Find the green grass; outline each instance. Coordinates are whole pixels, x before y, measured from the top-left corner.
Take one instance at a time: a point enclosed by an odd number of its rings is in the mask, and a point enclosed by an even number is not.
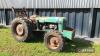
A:
[[[38,42],[32,43],[35,41],[27,43],[25,42],[19,42],[15,41],[11,34],[10,29],[3,28],[5,29],[0,29],[0,56],[100,56],[99,52],[100,54],[100,45],[98,45],[92,44],[91,48],[92,46],[95,50],[95,52],[93,53],[75,53],[74,51],[74,47],[69,45],[67,49],[67,45],[65,51],[63,52],[53,52],[48,50],[45,46],[43,42]],[[76,47],[80,47],[80,48],[84,46],[85,47],[90,47],[86,45],[79,42],[76,44]]]

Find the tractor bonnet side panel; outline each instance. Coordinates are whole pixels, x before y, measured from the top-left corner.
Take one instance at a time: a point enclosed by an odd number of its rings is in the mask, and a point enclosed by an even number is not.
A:
[[[74,31],[65,30],[64,29],[61,33],[65,39],[67,39],[72,40],[72,39],[74,36],[73,37]]]

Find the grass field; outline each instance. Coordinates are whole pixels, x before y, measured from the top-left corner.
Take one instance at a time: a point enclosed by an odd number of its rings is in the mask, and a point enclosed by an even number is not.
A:
[[[19,42],[15,41],[11,34],[10,29],[3,28],[1,29],[0,30],[0,56],[100,56],[100,45],[91,44],[91,47],[95,49],[95,52],[91,53],[77,53],[73,50],[75,50],[73,46],[66,46],[66,48],[64,52],[54,52],[50,51],[45,47],[43,42],[35,42],[35,44],[33,40],[33,42],[24,43],[26,42]],[[83,44],[79,42],[78,42],[76,47],[79,47],[80,48],[84,46],[85,47],[90,47],[90,46]],[[70,48],[67,48],[68,47]]]

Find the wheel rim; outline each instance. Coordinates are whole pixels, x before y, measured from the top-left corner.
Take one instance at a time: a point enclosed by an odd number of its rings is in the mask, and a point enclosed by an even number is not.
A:
[[[59,46],[60,41],[59,43],[60,39],[59,38],[54,36],[50,36],[50,39],[48,43],[49,48],[53,49],[57,49]]]
[[[23,35],[24,31],[23,25],[22,24],[18,24],[16,27],[16,32],[19,36]]]

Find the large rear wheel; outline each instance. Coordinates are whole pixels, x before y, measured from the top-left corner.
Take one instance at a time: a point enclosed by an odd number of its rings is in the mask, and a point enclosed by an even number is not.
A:
[[[12,33],[14,37],[17,41],[22,41],[20,42],[24,41],[28,41],[30,39],[32,32],[32,26],[31,22],[26,19],[14,19],[12,22],[11,27]]]

